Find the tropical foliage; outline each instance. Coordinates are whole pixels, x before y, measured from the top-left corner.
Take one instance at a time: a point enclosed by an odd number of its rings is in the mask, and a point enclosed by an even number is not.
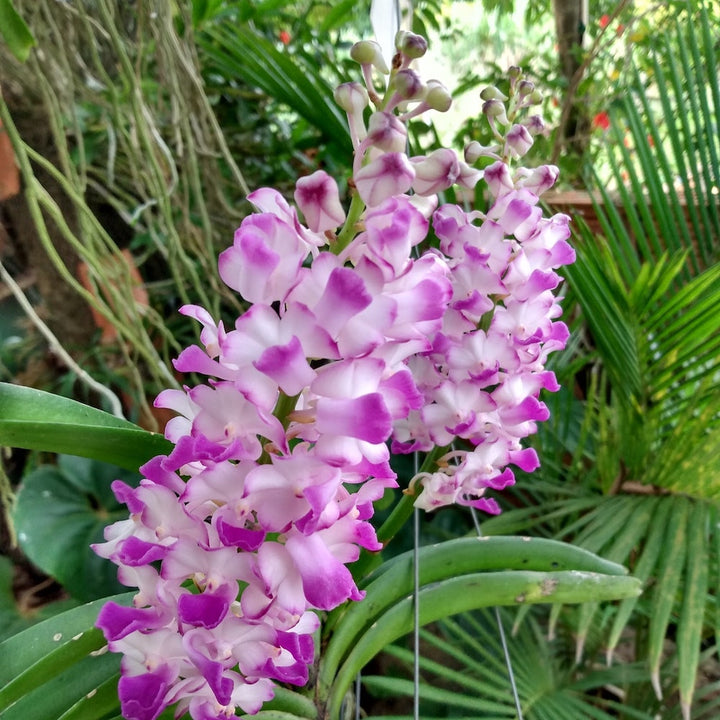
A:
[[[420,660],[422,717],[517,718],[497,622],[514,629],[507,639],[524,719],[715,718],[720,695],[714,668],[701,680],[702,669],[717,661],[720,561],[717,504],[720,494],[720,194],[720,154],[717,25],[710,3],[675,3],[641,59],[623,64],[623,88],[604,109],[609,124],[586,172],[601,229],[600,237],[580,220],[574,233],[579,262],[567,270],[566,310],[574,339],[553,367],[564,389],[546,399],[552,416],[535,441],[543,467],[518,483],[500,516],[481,525],[493,544],[485,554],[464,540],[421,552],[422,651]],[[86,298],[118,328],[120,352],[130,367],[152,368],[152,382],[135,371],[112,373],[118,358],[101,362],[113,384],[141,399],[172,379],[162,367],[190,332],[182,325],[166,330],[164,316],[179,296],[230,309],[233,301],[221,287],[203,287],[217,248],[225,243],[246,185],[274,179],[279,186],[318,157],[328,170],[343,174],[342,153],[350,141],[330,87],[343,72],[342,33],[327,41],[358,4],[316,5],[305,19],[276,13],[281,3],[193,3],[180,22],[159,24],[140,45],[103,0],[96,4],[112,27],[126,29],[102,43],[126,59],[97,93],[77,83],[69,105],[72,131],[56,134],[64,160],[55,169],[29,147],[24,177],[32,179],[31,159],[60,180],[84,219],[77,244],[102,287],[108,262],[119,250],[93,216],[85,190],[104,186],[106,167],[118,174],[102,191],[134,228],[133,253],[158,274],[146,315],[126,315],[133,286],[124,277],[115,299],[91,292]],[[101,603],[67,607],[118,591],[110,582],[76,582],[96,571],[69,547],[86,541],[117,509],[107,492],[107,468],[66,458],[26,473],[14,515],[25,553],[48,574],[63,581],[73,599],[47,605],[31,619],[14,607],[9,566],[0,566],[0,622],[8,618],[0,660],[0,718],[117,718],[117,666],[93,624]],[[336,718],[358,672],[382,650],[392,672],[363,671],[363,696],[413,697],[413,650],[402,636],[412,628],[410,559],[402,554],[366,578],[367,600],[329,618],[338,625],[319,673]],[[106,415],[44,397],[40,411],[16,388],[4,387],[0,399],[0,444],[96,458],[131,470],[165,449],[164,440]],[[578,608],[464,611],[504,604],[535,591],[550,578],[575,599],[590,600]],[[205,93],[182,97],[201,113],[202,134],[192,122],[175,127],[164,114],[168,88],[179,82],[175,61]],[[315,705],[305,697],[283,690],[258,718],[315,718]],[[426,522],[425,538],[474,531],[470,519],[447,510]],[[584,568],[604,573],[604,585],[573,589],[570,571]],[[576,551],[581,548],[627,568],[646,588],[638,599],[617,567]],[[22,60],[33,43],[21,25],[9,48]],[[167,205],[147,205],[167,181],[180,191]],[[30,200],[52,214],[54,202],[33,183]],[[532,560],[507,535],[533,535]],[[85,23],[73,42],[96,42],[98,27]],[[193,156],[198,138],[212,139],[211,151]],[[59,98],[43,83],[42,100],[52,109]],[[600,603],[599,591],[609,598],[629,595],[615,605]],[[49,74],[30,53],[31,73]],[[246,165],[235,163],[244,147],[253,148]],[[435,22],[432,8],[421,8],[421,21]],[[63,543],[50,547],[52,533],[65,534]],[[432,148],[432,133],[413,139]],[[153,79],[140,78],[134,68],[144,66]],[[50,493],[57,514],[42,505]],[[142,172],[142,156],[154,159]],[[163,88],[162,72],[174,79]]]

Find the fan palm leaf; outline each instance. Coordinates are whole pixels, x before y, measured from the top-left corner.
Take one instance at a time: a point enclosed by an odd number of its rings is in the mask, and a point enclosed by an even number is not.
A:
[[[718,627],[718,568],[720,564],[720,535],[716,522],[720,485],[720,266],[720,157],[718,69],[712,26],[705,3],[690,4],[665,33],[659,33],[649,66],[634,70],[629,90],[608,108],[613,128],[605,157],[618,192],[615,197],[597,174],[591,176],[603,238],[597,238],[582,224],[576,229],[577,263],[567,271],[570,298],[581,315],[573,359],[556,368],[563,384],[574,389],[547,400],[554,417],[538,436],[542,483],[520,482],[520,497],[536,507],[513,510],[484,524],[484,533],[529,531],[569,539],[610,559],[626,564],[647,584],[644,597],[621,602],[610,617],[591,604],[578,610],[575,628],[579,651],[592,631],[605,627],[605,648],[609,660],[628,631],[636,639],[638,656],[645,658],[655,693],[679,690],[682,718],[713,716],[708,708],[717,706],[712,692],[698,691],[692,708],[703,640]],[[672,684],[663,674],[663,651],[671,636],[679,657]],[[579,491],[568,502],[567,484]],[[626,705],[623,717],[632,717]]]

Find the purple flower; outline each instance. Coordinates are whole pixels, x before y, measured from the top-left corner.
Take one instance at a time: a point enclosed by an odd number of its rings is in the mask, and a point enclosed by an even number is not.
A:
[[[303,214],[309,228],[314,232],[323,232],[334,229],[341,225],[346,217],[339,198],[339,193],[336,182],[324,171],[319,170],[310,175],[297,180],[294,196],[296,203]]]
[[[365,204],[371,207],[376,206],[391,197],[403,194],[409,190],[415,176],[415,170],[405,154],[397,152],[383,153],[355,173],[354,180],[358,191]]]

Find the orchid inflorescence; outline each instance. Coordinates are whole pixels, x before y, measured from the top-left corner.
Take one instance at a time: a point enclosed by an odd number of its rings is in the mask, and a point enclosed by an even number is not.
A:
[[[254,714],[273,696],[274,682],[306,685],[321,612],[362,597],[348,568],[361,552],[382,549],[372,525],[373,503],[397,484],[389,453],[436,452],[406,490],[427,511],[454,502],[495,513],[500,509],[487,490],[501,490],[515,481],[510,464],[531,472],[539,463],[535,451],[520,444],[549,414],[538,393],[558,388],[554,375],[544,367],[549,353],[564,346],[568,335],[554,291],[561,280],[554,270],[573,261],[567,216],[544,217],[537,198],[557,180],[555,166],[513,169],[510,164],[525,154],[544,125],[538,116],[523,117],[538,97],[516,67],[510,70],[510,97],[491,87],[482,98],[497,144],[484,148],[471,143],[464,161],[446,147],[422,156],[407,155],[407,121],[428,110],[448,110],[451,96],[439,81],[424,81],[410,65],[427,50],[424,38],[401,31],[392,68],[388,70],[376,42],[356,43],[351,54],[361,65],[365,82],[339,86],[335,98],[347,113],[354,151],[351,202],[346,216],[337,183],[322,169],[297,181],[294,208],[275,189],[259,189],[248,198],[259,211],[245,219],[219,260],[219,276],[251,306],[229,328],[196,305],[179,310],[201,323],[201,346],[186,347],[175,362],[176,370],[209,377],[205,384],[161,392],[155,405],[177,412],[164,431],[175,449],[146,463],[139,488],[115,481],[114,494],[130,509],[129,519],[111,525],[96,552],[117,564],[119,581],[138,590],[131,608],[108,602],[97,619],[112,651],[123,654],[119,694],[126,719],[154,720],[169,704],[199,720],[233,717],[237,707]],[[438,203],[438,194],[457,184],[467,194],[483,178],[491,201],[487,212]],[[374,86],[374,71],[389,72],[389,82],[381,95]],[[470,165],[483,157],[483,171]]]

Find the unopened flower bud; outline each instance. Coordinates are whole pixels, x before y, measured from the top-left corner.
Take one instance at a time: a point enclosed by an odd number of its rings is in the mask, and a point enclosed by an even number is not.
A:
[[[427,41],[423,36],[407,31],[399,31],[396,37],[395,42],[396,49],[410,59],[416,59],[424,56],[428,48]]]
[[[497,87],[493,86],[487,86],[481,91],[480,96],[482,100],[489,101],[505,101],[508,99]]]
[[[385,112],[375,112],[370,117],[368,123],[368,128],[367,143],[372,145],[386,152],[396,152],[400,153],[405,150],[407,141],[407,131],[405,125],[393,113]]]
[[[369,97],[366,89],[361,83],[355,82],[349,82],[339,85],[334,92],[334,97],[339,106],[349,114],[359,112],[369,105]]]
[[[427,91],[424,100],[428,107],[439,112],[444,112],[448,111],[452,103],[452,98],[447,88],[438,80],[431,79],[427,83]]]
[[[465,162],[472,165],[481,157],[497,157],[497,154],[500,149],[499,145],[485,146],[476,141],[472,141],[465,147],[464,154]]]
[[[484,172],[468,166],[465,162],[459,162],[459,174],[456,183],[462,187],[472,190],[479,180],[483,178]]]
[[[514,186],[508,165],[504,162],[498,161],[487,167],[484,172],[484,179],[492,196],[498,198],[513,190]]]
[[[512,154],[518,157],[524,156],[532,146],[533,142],[533,138],[526,127],[515,123],[507,133],[506,138],[507,145]]]
[[[402,99],[406,101],[421,99],[425,93],[426,87],[418,73],[411,69],[403,69],[398,72],[393,81],[393,88]]]
[[[464,154],[465,161],[470,164],[474,163],[483,155],[484,147],[480,143],[476,141],[472,141],[465,147]]]
[[[482,107],[482,111],[488,118],[495,119],[502,124],[506,124],[507,122],[506,110],[504,104],[498,100],[487,100]]]
[[[531,170],[526,168],[519,168],[518,173],[519,178],[515,186],[528,190],[539,197],[543,193],[554,185],[557,180],[559,175],[559,171],[557,167],[553,165],[543,165]]]
[[[389,70],[383,57],[380,45],[374,41],[359,41],[352,46],[350,53],[352,59],[362,65],[371,65],[384,74],[388,74]]]
[[[519,79],[522,75],[522,69],[517,66],[510,66],[508,70],[508,76],[511,80],[515,80]]]
[[[460,174],[460,167],[456,154],[448,148],[441,148],[431,152],[427,157],[411,158],[415,171],[415,177],[412,186],[416,193],[425,196],[433,195],[453,185]]]
[[[517,90],[518,94],[524,97],[531,94],[535,89],[535,84],[527,80],[523,80],[518,83]]]
[[[537,115],[533,115],[526,118],[522,123],[528,130],[532,136],[538,135],[544,133],[547,127],[545,122],[541,116]]]
[[[543,95],[539,90],[535,89],[528,97],[528,100],[531,105],[538,105],[542,103],[543,99]]]

